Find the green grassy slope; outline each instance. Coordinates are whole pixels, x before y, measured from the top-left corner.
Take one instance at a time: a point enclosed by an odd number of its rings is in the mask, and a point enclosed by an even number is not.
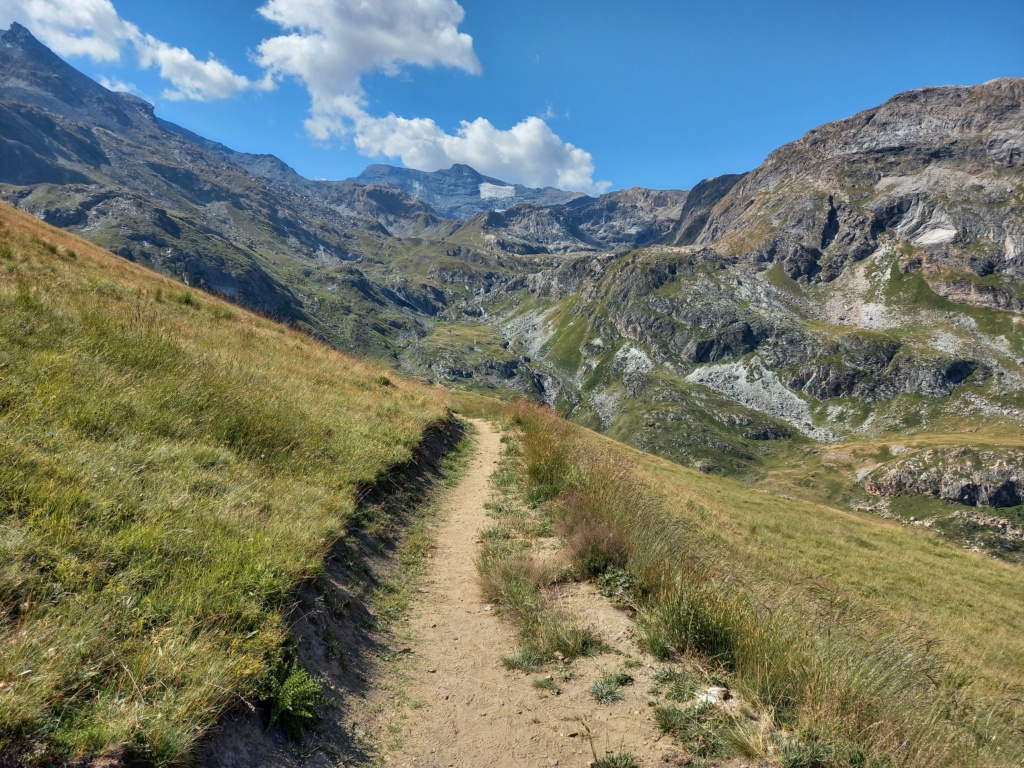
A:
[[[778,592],[794,588],[826,591],[840,603],[852,602],[869,608],[888,621],[912,625],[925,636],[940,643],[944,652],[975,671],[987,692],[1024,684],[1024,612],[1019,597],[1024,587],[1024,569],[964,549],[931,534],[867,514],[855,514],[742,484],[730,479],[697,474],[654,457],[642,457],[651,482],[665,494],[667,508],[709,530],[746,576],[769,581]]]
[[[533,496],[554,501],[548,509],[556,530],[575,519],[572,529],[596,531],[591,548],[599,554],[598,583],[626,584],[627,602],[637,610],[639,641],[658,655],[687,656],[707,669],[722,665],[741,694],[774,714],[775,735],[742,756],[767,758],[771,765],[863,766],[1010,766],[1024,761],[1022,693],[1024,689],[1024,614],[1019,597],[1024,586],[1024,570],[963,548],[923,531],[865,514],[853,514],[730,478],[701,474],[620,444],[531,407],[499,405],[476,396],[461,395],[459,408],[504,418],[523,433],[526,478]],[[818,762],[787,762],[786,740],[819,750]]]
[[[324,553],[346,527],[359,488],[410,457],[428,427],[446,418],[445,406],[432,390],[386,376],[382,370],[350,359],[304,336],[143,269],[0,204],[0,754],[38,762],[119,753],[163,764],[180,760],[230,702],[254,695],[279,656],[286,630],[280,614],[296,581],[317,574]]]

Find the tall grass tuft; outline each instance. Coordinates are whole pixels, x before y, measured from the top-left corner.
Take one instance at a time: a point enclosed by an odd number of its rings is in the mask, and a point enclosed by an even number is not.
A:
[[[522,644],[518,652],[503,659],[507,668],[533,671],[543,664],[557,660],[569,660],[598,653],[605,648],[600,636],[551,604],[543,590],[558,580],[559,574],[550,566],[542,565],[535,560],[530,549],[530,538],[546,525],[543,514],[534,503],[525,508],[519,501],[518,471],[523,468],[517,443],[506,441],[504,455],[495,476],[500,496],[488,504],[492,516],[500,523],[482,533],[483,546],[477,561],[478,575],[483,596],[516,624]],[[551,473],[547,479],[562,481],[557,474]],[[545,480],[545,489],[553,487]]]

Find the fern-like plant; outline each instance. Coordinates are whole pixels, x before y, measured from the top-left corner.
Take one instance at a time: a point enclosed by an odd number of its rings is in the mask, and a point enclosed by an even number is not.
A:
[[[307,729],[317,721],[316,707],[326,701],[322,691],[322,680],[313,676],[293,662],[290,666],[283,666],[282,671],[275,679],[271,692],[272,705],[269,725],[272,727],[279,724],[289,738],[299,740]]]

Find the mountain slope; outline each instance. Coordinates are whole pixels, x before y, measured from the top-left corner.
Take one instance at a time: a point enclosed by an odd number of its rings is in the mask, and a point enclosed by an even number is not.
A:
[[[711,471],[763,479],[818,441],[885,439],[887,435],[967,428],[979,422],[1018,428],[1024,418],[1024,294],[1018,273],[1024,217],[1024,170],[1020,163],[1023,80],[1003,79],[977,86],[933,88],[903,94],[860,115],[819,128],[776,152],[752,172],[704,180],[687,192],[634,189],[554,204],[521,204],[452,221],[395,186],[305,180],[274,156],[241,154],[156,118],[142,101],[109,93],[66,65],[17,27],[0,38],[0,135],[13,147],[0,197],[148,265],[309,329],[338,347],[388,360],[407,372],[454,385],[538,396],[580,421],[680,462]],[[472,197],[494,181],[460,166],[415,183],[448,184]],[[417,180],[416,174],[380,167],[362,180]]]
[[[222,293],[274,317],[304,325],[338,345],[383,357],[394,355],[394,336],[417,334],[423,318],[444,309],[440,283],[392,286],[385,254],[393,233],[420,233],[442,222],[428,207],[397,190],[344,183],[307,182],[273,159],[242,155],[155,118],[151,106],[132,96],[111,93],[61,61],[17,24],[0,37],[0,132],[7,144],[0,173],[4,198],[52,223],[81,232],[100,245],[197,286]],[[437,262],[472,272],[477,268],[439,252]],[[270,184],[266,174],[271,166],[287,181]]]
[[[1015,297],[1024,274],[1024,193],[1021,186],[1024,149],[1024,80],[1006,78],[975,86],[929,88],[900,94],[881,106],[819,128],[772,153],[762,166],[744,177],[723,198],[692,243],[717,246],[724,252],[757,261],[780,261],[791,278],[825,282],[836,278],[848,264],[864,258],[876,249],[886,234],[927,250],[928,258],[918,267],[943,295],[952,289],[943,273],[951,273],[973,283],[989,274],[1006,283],[977,291],[980,303],[991,307],[997,296]]]
[[[352,524],[357,492],[415,453],[429,427],[445,422],[447,411],[435,392],[343,355],[305,336],[139,267],[0,203],[0,530],[0,759],[45,764],[101,757],[163,765],[181,762],[224,709],[239,699],[265,698],[267,678],[281,660],[287,628],[282,615],[296,582],[318,572],[324,551]]]
[[[706,180],[682,197],[682,206],[663,243],[632,254],[609,254],[565,225],[558,212],[581,203],[541,211],[523,206],[476,221],[500,249],[516,234],[520,250],[564,240],[567,250],[592,252],[541,261],[529,278],[508,284],[485,304],[508,340],[549,370],[545,396],[576,418],[684,463],[733,471],[764,464],[760,456],[786,450],[777,442],[799,432],[820,439],[956,423],[965,418],[1021,423],[1024,349],[1018,242],[1024,223],[1024,174],[1017,147],[1024,146],[1024,80],[1001,80],[969,88],[940,88],[900,95],[873,111],[820,128],[770,156],[763,166],[745,175]]]
[[[452,230],[450,239],[505,253],[524,255],[602,251],[643,246],[659,241],[673,229],[684,208],[689,193],[676,190],[659,191],[642,188],[633,188],[603,195],[597,198],[581,198],[561,205],[543,206],[531,204],[520,204],[503,211],[490,211],[478,214]]]

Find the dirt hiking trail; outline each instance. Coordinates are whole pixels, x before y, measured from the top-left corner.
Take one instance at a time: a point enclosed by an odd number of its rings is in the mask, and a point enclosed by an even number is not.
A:
[[[647,711],[648,693],[656,666],[633,645],[631,620],[588,585],[564,585],[556,597],[563,607],[600,633],[610,652],[562,666],[563,675],[555,678],[561,694],[535,688],[534,679],[552,674],[551,670],[533,674],[505,670],[500,657],[516,650],[516,636],[512,625],[496,616],[481,598],[475,564],[480,549],[480,532],[490,525],[485,506],[492,493],[490,477],[498,465],[502,447],[500,436],[487,421],[474,421],[476,450],[460,483],[441,498],[441,519],[433,536],[435,544],[420,595],[410,611],[407,624],[397,630],[408,649],[404,666],[389,673],[402,678],[394,684],[375,686],[363,713],[377,712],[359,726],[392,736],[392,744],[384,748],[383,760],[387,765],[473,768],[485,766],[588,766],[597,757],[622,750],[631,752],[643,766],[677,764],[676,746],[657,732]],[[623,700],[607,704],[597,703],[586,690],[601,673],[620,668],[626,655],[643,661],[630,670],[636,683],[623,689]]]

